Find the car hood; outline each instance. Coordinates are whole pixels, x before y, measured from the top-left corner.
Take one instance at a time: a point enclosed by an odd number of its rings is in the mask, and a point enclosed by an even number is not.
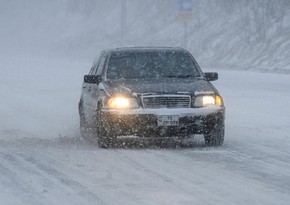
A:
[[[166,94],[189,93],[194,96],[196,92],[211,92],[218,93],[218,92],[211,83],[202,79],[151,79],[147,80],[125,80],[109,81],[105,83],[106,90],[112,95],[120,94],[131,95],[134,93],[139,94],[149,93]]]

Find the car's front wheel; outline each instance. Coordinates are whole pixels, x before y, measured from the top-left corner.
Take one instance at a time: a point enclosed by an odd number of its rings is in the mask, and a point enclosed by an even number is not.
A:
[[[89,127],[87,122],[86,121],[84,113],[82,108],[80,105],[79,109],[80,125],[80,132],[81,138],[86,140],[88,138],[89,134]]]
[[[224,125],[216,125],[212,130],[207,133],[204,134],[205,141],[205,145],[208,146],[221,146],[223,144],[224,140],[225,130]]]
[[[108,148],[114,145],[114,144],[116,140],[111,128],[109,127],[107,123],[105,123],[102,117],[102,114],[100,110],[98,110],[97,113],[97,130],[98,142],[98,146],[101,148]]]

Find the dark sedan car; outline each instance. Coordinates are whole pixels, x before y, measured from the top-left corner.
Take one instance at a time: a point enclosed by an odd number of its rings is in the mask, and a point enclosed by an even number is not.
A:
[[[98,143],[100,147],[105,148],[112,146],[120,136],[133,136],[143,138],[151,138],[174,137],[185,138],[193,134],[203,134],[206,146],[219,146],[223,144],[224,138],[224,123],[225,109],[223,100],[218,91],[209,81],[213,81],[218,79],[218,73],[203,73],[192,55],[187,51],[181,48],[176,48],[150,47],[148,48],[118,48],[103,51],[100,56],[93,65],[88,75],[85,75],[79,104],[80,126],[82,136],[86,137],[90,131],[94,136],[98,138]]]

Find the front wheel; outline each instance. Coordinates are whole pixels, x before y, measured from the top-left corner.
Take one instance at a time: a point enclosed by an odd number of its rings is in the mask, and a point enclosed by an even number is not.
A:
[[[224,141],[224,137],[225,131],[224,125],[218,125],[220,126],[215,126],[212,130],[205,134],[204,135],[205,141],[205,145],[208,146],[220,146],[222,145]]]
[[[82,139],[86,140],[89,136],[89,128],[88,124],[85,119],[85,116],[82,109],[79,109],[80,125],[80,134]]]
[[[91,123],[86,119],[83,108],[81,103],[80,102],[79,108],[80,126],[80,135],[82,140],[88,143],[96,143],[96,130],[95,126],[92,126],[92,123]]]
[[[97,113],[97,130],[98,142],[98,146],[101,148],[108,148],[114,145],[114,143],[116,140],[114,134],[108,124],[109,123],[105,123],[100,110],[98,110]]]

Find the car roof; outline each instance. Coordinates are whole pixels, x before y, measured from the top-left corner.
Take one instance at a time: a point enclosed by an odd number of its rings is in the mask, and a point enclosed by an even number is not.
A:
[[[186,51],[185,49],[178,47],[120,47],[122,48],[107,49],[103,51],[107,53],[111,53],[126,52],[124,53],[131,52],[157,52],[174,51]]]

